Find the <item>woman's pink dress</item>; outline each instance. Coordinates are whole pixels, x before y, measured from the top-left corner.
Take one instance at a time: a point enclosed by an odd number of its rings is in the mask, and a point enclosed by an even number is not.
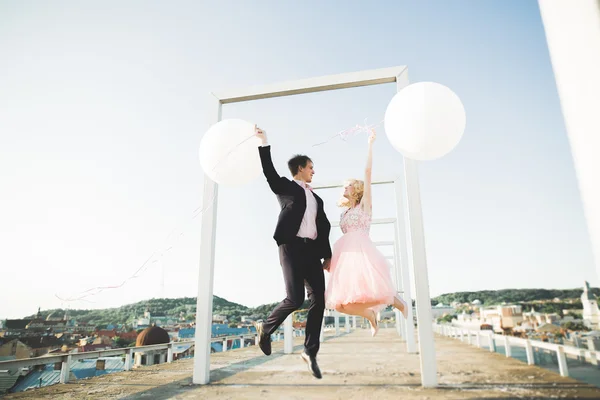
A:
[[[396,291],[390,272],[391,265],[371,240],[369,236],[371,221],[371,214],[363,211],[360,205],[343,212],[340,221],[340,226],[344,235],[334,244],[329,272],[330,276],[329,283],[325,293],[326,307],[333,310],[339,305],[351,303],[365,303],[378,302],[377,306],[372,307],[376,312],[393,303]]]

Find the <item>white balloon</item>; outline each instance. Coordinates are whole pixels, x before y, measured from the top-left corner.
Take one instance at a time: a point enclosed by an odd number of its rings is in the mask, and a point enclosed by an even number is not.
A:
[[[237,186],[246,184],[255,179],[262,171],[259,154],[260,139],[255,136],[254,125],[241,119],[225,119],[211,126],[201,140],[199,152],[201,166],[210,179],[221,185],[230,186]]]
[[[454,149],[461,139],[466,125],[466,117],[464,107],[458,96],[446,86],[433,82],[419,82],[407,86],[397,93],[388,104],[384,119],[385,132],[390,142],[394,148],[408,158],[416,160],[431,160],[439,158],[447,154]]]

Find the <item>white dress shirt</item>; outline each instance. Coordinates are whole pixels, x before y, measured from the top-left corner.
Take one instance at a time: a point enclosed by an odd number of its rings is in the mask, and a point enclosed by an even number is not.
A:
[[[297,236],[299,237],[312,239],[313,240],[317,238],[317,229],[316,225],[317,209],[317,202],[308,184],[305,183],[305,182],[294,179],[297,184],[304,188],[305,193],[306,197],[306,208]]]
[[[317,229],[316,225],[317,209],[317,203],[315,198],[309,185],[302,181],[294,179],[297,184],[304,188],[306,199],[306,208],[297,236],[304,238],[308,238],[313,240],[317,238]],[[260,147],[266,147],[270,145],[267,143],[263,143]]]

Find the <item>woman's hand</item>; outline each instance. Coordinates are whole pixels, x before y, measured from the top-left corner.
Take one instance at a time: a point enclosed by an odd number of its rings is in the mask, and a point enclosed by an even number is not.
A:
[[[376,137],[376,133],[374,129],[371,129],[371,133],[368,139],[368,144],[371,145],[375,141]]]

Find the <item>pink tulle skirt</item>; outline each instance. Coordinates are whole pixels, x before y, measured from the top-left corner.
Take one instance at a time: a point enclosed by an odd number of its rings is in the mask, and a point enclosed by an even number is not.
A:
[[[334,309],[338,306],[353,303],[378,303],[372,309],[377,312],[392,304],[396,292],[390,272],[391,265],[371,240],[367,232],[359,231],[345,233],[334,245],[329,272],[330,276],[325,295],[327,309]]]

